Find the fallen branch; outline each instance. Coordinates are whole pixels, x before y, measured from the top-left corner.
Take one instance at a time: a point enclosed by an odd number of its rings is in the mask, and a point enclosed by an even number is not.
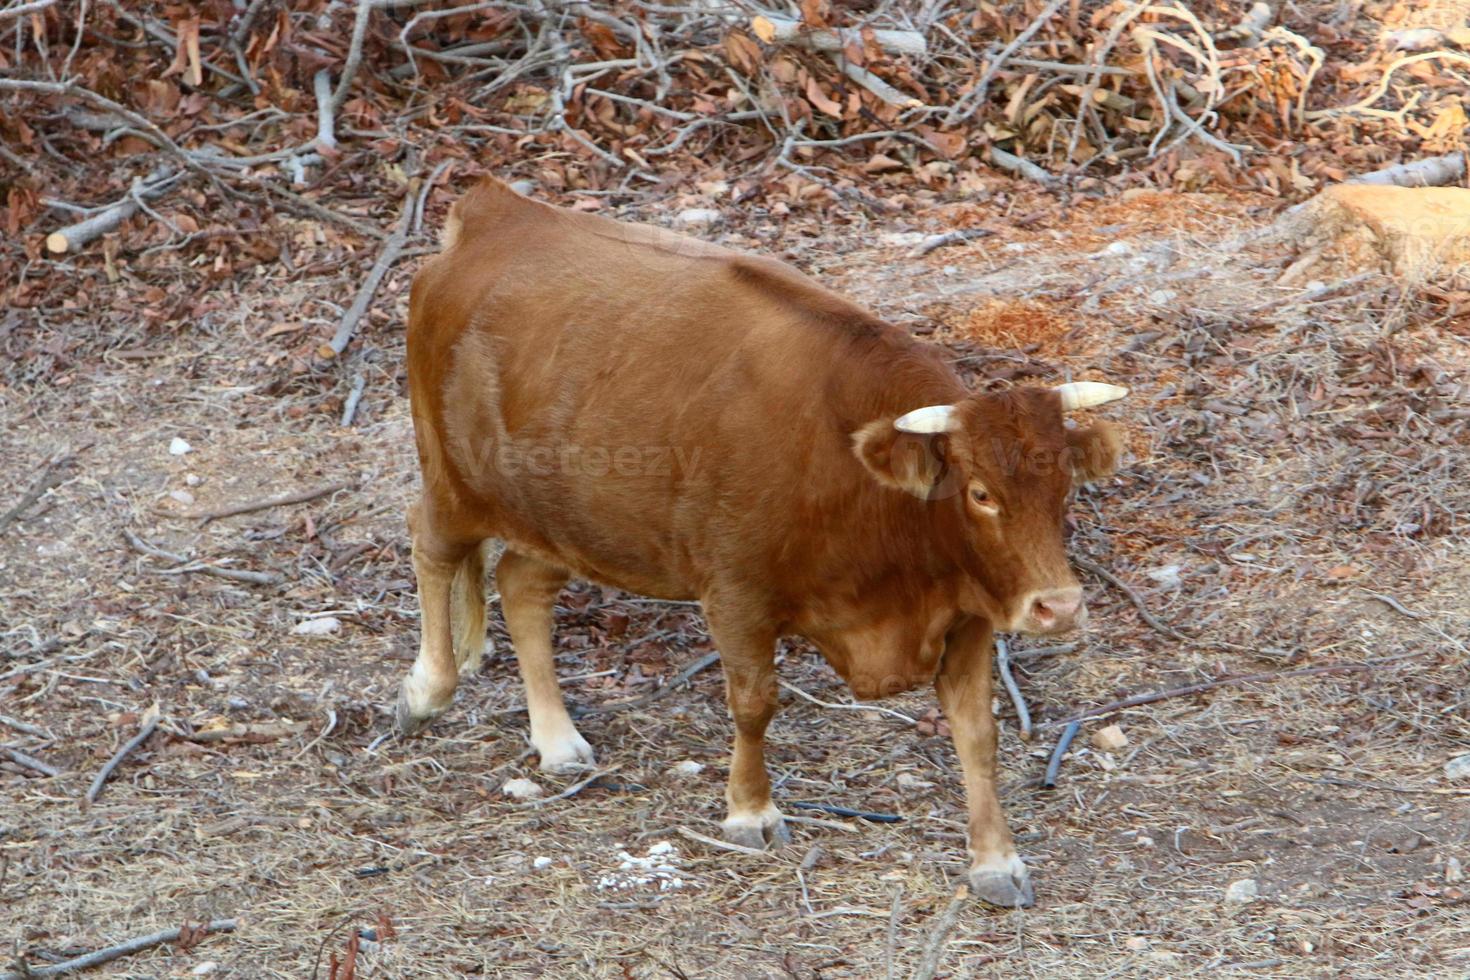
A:
[[[917,108],[924,106],[923,101],[900,91],[865,68],[852,62],[839,53],[836,57],[838,65],[847,77],[863,87],[885,103],[902,109]]]
[[[1074,564],[1103,579],[1122,591],[1139,612],[1141,617],[1150,627],[1171,638],[1184,642],[1191,642],[1188,637],[1157,619],[1147,608],[1142,599],[1134,590],[1108,569],[1100,564],[1082,556],[1076,556],[1073,560]]]
[[[59,255],[78,249],[89,242],[114,230],[144,207],[142,202],[162,195],[176,183],[177,176],[165,169],[157,171],[142,179],[135,179],[127,195],[86,218],[49,234],[45,241],[48,252]]]
[[[970,228],[952,231],[928,237],[909,253],[909,258],[921,258],[940,248],[963,243],[990,236],[996,233],[990,229],[984,228]]]
[[[841,52],[850,45],[863,46],[863,31],[858,29],[807,28],[806,24],[768,13],[751,18],[751,31],[767,44],[787,44],[825,52]],[[889,53],[919,57],[927,56],[928,46],[923,34],[911,31],[876,29],[871,31],[872,38],[879,48]]]
[[[510,804],[517,809],[528,809],[540,807],[555,802],[573,797],[603,777],[616,771],[620,767],[615,765],[606,769],[597,771],[580,781],[572,785],[555,795],[522,803]]]
[[[416,206],[416,181],[411,181],[405,194],[403,207],[398,224],[393,232],[388,238],[349,308],[343,315],[337,330],[329,344],[334,356],[340,356],[349,344],[358,323],[365,313],[379,285],[389,269],[399,258],[407,243]]]
[[[139,732],[116,752],[102,768],[94,779],[85,796],[85,806],[95,802],[112,773],[125,758],[150,738],[157,728],[160,720],[160,711],[156,703],[145,712]]]
[[[176,942],[186,930],[192,935],[201,936],[211,933],[232,932],[238,927],[238,920],[233,918],[212,921],[199,926],[187,926],[164,930],[130,940],[63,962],[41,967],[30,967],[23,964],[21,972],[8,972],[0,976],[0,980],[30,980],[30,978],[54,976],[86,969],[159,945]]]
[[[0,723],[19,732],[54,741],[55,736],[43,729],[7,715],[0,714]]]
[[[940,917],[931,933],[918,969],[914,973],[914,980],[933,980],[943,956],[948,940],[956,925],[960,911],[968,904],[969,898],[968,888],[962,886],[955,891],[949,904]]]
[[[1012,171],[1025,178],[1049,188],[1055,185],[1057,178],[1040,166],[993,145],[989,149],[990,160],[995,166]]]
[[[0,752],[17,764],[49,777],[59,777],[63,771],[40,760],[7,746],[0,746]]]
[[[1463,151],[1393,166],[1348,178],[1344,183],[1357,184],[1386,185],[1410,187],[1445,186],[1460,182],[1466,175],[1466,155]]]
[[[338,491],[352,488],[350,483],[340,482],[313,489],[232,505],[212,511],[191,513],[184,516],[190,519],[197,519],[207,523],[214,520],[276,507],[308,502]]]
[[[903,721],[912,726],[917,725],[917,720],[901,712],[891,709],[876,705],[860,703],[839,703],[822,701],[782,679],[780,686],[809,702],[825,708],[851,710],[874,711],[894,717]]]
[[[260,585],[273,585],[282,581],[280,574],[219,567],[191,560],[185,556],[163,550],[144,541],[125,528],[124,535],[130,546],[141,554],[175,562],[175,567],[167,569],[151,569],[157,575],[175,575],[197,572],[231,580]]]
[[[999,674],[1016,710],[1020,732],[1020,738],[1024,741],[1029,741],[1032,735],[1031,717],[1026,703],[1012,674],[1008,645],[998,635],[995,639],[996,663]]]
[[[164,730],[172,736],[192,742],[204,744],[223,742],[261,743],[301,734],[309,728],[309,723],[304,722],[279,722],[237,723],[222,727],[189,732],[173,727],[168,727]]]
[[[345,403],[341,420],[341,426],[345,428],[351,426],[366,386],[366,379],[364,375],[359,374],[355,379]]]
[[[579,718],[589,715],[611,713],[640,708],[663,698],[687,682],[696,674],[717,662],[721,658],[717,652],[704,655],[683,668],[669,681],[654,691],[630,700],[595,706],[573,711],[574,717]]]
[[[41,474],[15,505],[0,516],[0,532],[14,520],[26,511],[46,492],[62,481],[62,469],[74,459],[75,453],[69,450],[62,450],[49,458],[43,466]]]
[[[1043,788],[1051,789],[1055,787],[1056,782],[1063,757],[1081,727],[1081,721],[1072,721],[1066,725],[1051,755],[1041,784]]]
[[[25,3],[0,10],[0,20],[5,20],[38,12],[54,5],[58,0],[33,0],[33,2]]]
[[[1064,718],[1048,722],[1041,726],[1048,728],[1102,717],[1128,708],[1174,698],[1207,692],[1219,688],[1249,683],[1270,682],[1296,677],[1368,671],[1418,655],[1424,651],[1413,652],[1361,663],[1339,663],[1282,671],[1272,671],[1230,676],[1206,682],[1137,695],[1094,708],[1085,709]]]
[[[771,852],[728,842],[699,833],[682,826],[675,828],[676,832],[689,839],[719,849],[752,856],[771,857]]]
[[[1053,0],[1046,7],[993,58],[989,60],[986,69],[976,84],[950,111],[946,119],[947,124],[953,126],[969,118],[986,100],[990,83],[1015,52],[1028,41],[1045,24],[1055,15],[1068,0]]]

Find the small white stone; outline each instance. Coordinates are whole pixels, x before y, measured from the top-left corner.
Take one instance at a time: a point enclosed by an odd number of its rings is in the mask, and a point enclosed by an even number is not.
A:
[[[684,760],[677,763],[670,768],[671,775],[680,778],[691,778],[698,775],[704,770],[705,766],[693,760]]]
[[[890,232],[879,235],[878,239],[881,244],[899,247],[910,248],[922,244],[929,236],[921,232]]]
[[[181,489],[177,489],[170,492],[168,496],[175,501],[181,504],[188,505],[192,505],[195,501],[194,495],[186,490]]]
[[[1180,588],[1182,584],[1180,573],[1182,567],[1176,564],[1172,564],[1155,569],[1145,571],[1146,576],[1164,587],[1172,589]]]
[[[1131,254],[1134,250],[1133,246],[1129,243],[1124,241],[1116,241],[1111,243],[1103,249],[1103,253],[1112,256],[1121,256]]]
[[[524,196],[530,196],[533,192],[535,188],[535,182],[530,180],[518,180],[509,184],[510,188],[518,194]]]
[[[168,450],[171,455],[180,456],[190,453],[193,447],[184,439],[176,436],[171,439]]]
[[[1151,292],[1148,297],[1149,302],[1154,305],[1161,306],[1165,305],[1177,297],[1177,292],[1169,289],[1159,289]]]
[[[544,795],[544,790],[539,784],[532,780],[524,778],[516,778],[507,781],[500,789],[504,794],[518,800],[527,800],[538,799]]]
[[[205,961],[198,964],[190,971],[191,975],[202,976],[212,974],[218,970],[218,963],[214,961]]]
[[[1446,779],[1453,781],[1457,780],[1470,779],[1470,754],[1465,754],[1449,760],[1444,766],[1443,770]]]
[[[533,860],[532,865],[535,870],[542,870],[554,864],[554,859],[546,856],[538,856]]]
[[[1456,884],[1464,880],[1464,873],[1462,863],[1458,858],[1452,856],[1446,859],[1445,865],[1444,878],[1447,884]]]
[[[898,775],[896,782],[899,789],[907,791],[914,791],[932,788],[936,783],[920,778],[908,772],[903,772]]]
[[[1248,904],[1256,900],[1259,896],[1259,891],[1257,883],[1254,879],[1242,879],[1229,884],[1225,892],[1224,901],[1229,904]]]
[[[723,216],[719,211],[707,208],[692,208],[679,212],[675,219],[675,223],[681,226],[689,228],[709,228],[719,224],[723,221]]]
[[[307,636],[325,636],[335,634],[341,630],[341,621],[335,617],[327,616],[304,620],[292,629],[293,634]]]
[[[203,481],[201,477],[193,473],[189,473],[185,475],[185,482],[188,487],[197,487],[202,484]]]
[[[1091,741],[1095,748],[1108,752],[1115,752],[1127,746],[1128,740],[1121,727],[1115,724],[1106,726],[1092,734]]]

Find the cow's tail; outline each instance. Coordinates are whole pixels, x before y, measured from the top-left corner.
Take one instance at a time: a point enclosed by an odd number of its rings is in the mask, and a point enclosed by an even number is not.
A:
[[[451,593],[451,618],[455,658],[462,676],[478,672],[487,643],[484,553],[485,542],[469,551],[458,567],[453,579]]]

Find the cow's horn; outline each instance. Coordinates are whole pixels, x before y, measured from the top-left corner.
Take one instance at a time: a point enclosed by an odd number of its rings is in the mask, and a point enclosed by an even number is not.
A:
[[[1055,389],[1061,398],[1063,412],[1068,412],[1104,404],[1124,397],[1130,392],[1127,387],[1100,382],[1082,381],[1057,385]]]
[[[900,431],[917,434],[931,434],[954,431],[960,427],[960,422],[954,405],[936,405],[913,410],[895,420],[894,427]]]

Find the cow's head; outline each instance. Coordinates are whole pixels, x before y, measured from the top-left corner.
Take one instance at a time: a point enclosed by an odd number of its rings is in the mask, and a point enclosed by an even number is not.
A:
[[[1066,421],[1065,413],[1122,398],[1128,389],[1098,382],[1076,382],[1051,388],[1027,387],[970,396],[955,404],[921,408],[896,418],[872,422],[854,434],[855,454],[879,481],[927,501],[924,515],[937,543],[965,573],[959,601],[965,612],[989,618],[998,630],[1037,634],[1062,632],[1086,622],[1081,589],[1064,555],[1063,522],[1067,497],[1072,486],[1113,473],[1124,442],[1121,428],[1106,421],[1079,428]]]

